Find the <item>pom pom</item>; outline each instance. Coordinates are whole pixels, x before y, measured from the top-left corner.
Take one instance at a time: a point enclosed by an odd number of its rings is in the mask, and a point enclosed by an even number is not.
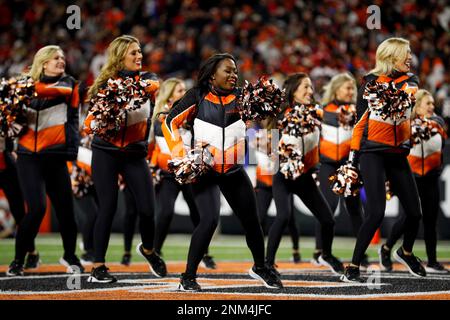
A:
[[[296,148],[293,144],[287,144],[280,140],[279,148],[280,160],[280,171],[286,179],[295,180],[303,174],[304,169],[304,165],[302,161],[302,155],[301,151]]]
[[[93,182],[91,176],[83,169],[75,165],[74,164],[73,169],[71,174],[72,190],[73,193],[76,198],[81,198],[88,194],[92,189],[93,187]]]
[[[27,118],[26,114],[27,106],[31,103],[31,99],[37,96],[33,79],[29,77],[25,77],[15,78],[13,77],[8,80],[4,78],[0,79],[0,136],[3,137],[13,138],[18,136],[25,131],[27,124]]]
[[[277,85],[273,83],[273,80],[264,76],[259,79],[255,85],[251,84],[246,80],[237,104],[237,108],[243,121],[245,122],[250,120],[255,121],[264,119],[270,116],[277,116],[281,109],[281,105],[284,100],[284,90],[280,90]]]
[[[371,112],[373,112],[384,120],[388,118],[395,121],[406,117],[406,111],[413,106],[415,99],[414,95],[400,89],[397,89],[394,82],[377,82],[375,79],[367,83],[363,97],[363,99],[367,100]]]
[[[353,127],[356,123],[356,108],[354,104],[349,104],[345,105],[340,105],[338,108],[338,114],[339,114],[338,118],[340,126],[347,130],[349,130],[353,128]]]
[[[318,105],[295,105],[290,112],[285,114],[284,118],[280,120],[278,124],[283,134],[291,135],[296,137],[300,137],[313,132],[317,128],[321,128],[321,117],[318,112],[320,108]]]
[[[96,96],[91,99],[90,103],[91,105],[90,112],[94,117],[94,125],[92,128],[93,133],[107,140],[113,139],[124,124],[127,112],[138,109],[149,99],[152,94],[148,92],[147,88],[151,85],[149,80],[143,80],[137,77],[130,77],[114,79],[109,79],[105,88],[100,89]]]
[[[334,174],[329,177],[329,181],[333,192],[339,195],[344,195],[345,197],[352,196],[356,196],[363,185],[360,175],[359,170],[350,163],[348,163],[339,167],[335,174]]]
[[[195,146],[195,148],[190,150],[186,156],[180,159],[169,160],[168,165],[170,171],[174,173],[176,181],[180,184],[186,184],[194,182],[198,177],[202,175],[208,171],[212,168],[214,164],[214,160],[213,156],[207,148],[208,147],[199,144]]]
[[[160,184],[162,180],[161,169],[150,165],[150,161],[149,163],[149,167],[153,182],[154,185],[156,185]]]
[[[439,132],[437,128],[433,126],[431,120],[428,119],[424,117],[417,117],[412,120],[411,127],[411,140],[414,146],[415,145],[421,143],[421,142],[429,140],[430,138]]]

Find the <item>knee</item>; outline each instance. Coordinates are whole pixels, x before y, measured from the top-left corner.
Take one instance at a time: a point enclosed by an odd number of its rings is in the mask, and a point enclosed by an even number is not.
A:
[[[320,223],[322,226],[323,227],[330,228],[334,228],[335,224],[335,221],[333,217],[331,216],[326,218],[325,218],[320,221]]]
[[[214,232],[218,225],[219,219],[219,217],[213,217],[210,216],[206,217],[201,217],[198,225],[197,228],[204,230],[207,232],[212,233]]]
[[[39,201],[33,204],[27,203],[28,207],[28,214],[31,217],[40,219],[44,217],[47,207],[46,202],[42,201]]]

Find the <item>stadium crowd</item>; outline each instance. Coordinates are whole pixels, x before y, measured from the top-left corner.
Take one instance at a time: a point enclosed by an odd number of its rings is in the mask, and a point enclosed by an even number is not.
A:
[[[437,112],[450,119],[450,5],[444,0],[400,0],[393,5],[388,1],[362,1],[354,0],[343,2],[334,0],[316,1],[294,0],[278,0],[246,1],[228,0],[217,2],[194,0],[173,1],[169,0],[153,0],[77,1],[81,15],[81,29],[67,29],[66,23],[71,14],[66,12],[71,1],[37,0],[29,1],[17,0],[9,1],[1,0],[0,5],[1,19],[0,26],[0,76],[10,76],[18,73],[31,64],[33,53],[41,47],[50,43],[58,43],[67,52],[68,72],[89,85],[98,74],[105,60],[105,50],[108,43],[119,34],[130,34],[137,37],[144,46],[144,70],[152,70],[164,79],[175,76],[188,80],[188,88],[196,76],[200,62],[215,52],[228,52],[237,57],[240,62],[241,79],[254,80],[262,74],[270,74],[281,83],[287,74],[298,72],[310,73],[318,96],[322,93],[321,87],[334,75],[343,71],[350,71],[359,81],[373,64],[377,44],[389,36],[398,36],[410,39],[414,66],[423,87],[437,96]],[[379,5],[381,12],[381,30],[370,30],[365,23],[370,14],[366,9],[373,4]]]

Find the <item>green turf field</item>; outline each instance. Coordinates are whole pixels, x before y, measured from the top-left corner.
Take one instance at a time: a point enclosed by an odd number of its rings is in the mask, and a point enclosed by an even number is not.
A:
[[[210,246],[210,254],[218,261],[251,261],[251,256],[250,251],[247,247],[243,236],[232,236],[218,235],[214,237]],[[62,247],[59,234],[44,234],[37,237],[36,244],[43,263],[57,263],[62,254]],[[169,235],[165,243],[163,250],[164,259],[168,261],[185,261],[190,240],[190,235]],[[336,237],[334,242],[333,249],[335,255],[343,260],[350,260],[354,246],[354,239],[350,238],[342,238]],[[107,262],[119,262],[123,253],[123,238],[121,234],[114,234],[111,238],[107,256]],[[0,265],[9,264],[14,257],[14,239],[0,239]],[[300,249],[302,257],[302,261],[310,261],[314,247],[315,239],[305,237],[300,239]],[[289,237],[284,237],[282,241],[277,255],[277,259],[282,261],[291,259],[291,243]],[[450,241],[440,241],[438,247],[438,258],[441,260],[450,260]],[[414,253],[424,261],[426,261],[425,247],[422,239],[416,242]],[[377,252],[378,246],[371,246],[367,252],[372,260],[377,260]],[[133,262],[143,261],[135,254],[133,247]],[[139,240],[138,234],[134,237],[133,246],[137,244]],[[77,253],[80,254],[80,250],[77,246]]]

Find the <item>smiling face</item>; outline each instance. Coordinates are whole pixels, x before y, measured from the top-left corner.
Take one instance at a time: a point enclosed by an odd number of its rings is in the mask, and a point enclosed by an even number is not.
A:
[[[135,42],[134,42],[129,45],[123,61],[124,67],[125,70],[132,71],[137,71],[141,70],[142,66],[142,59],[143,57],[141,49],[139,45]]]
[[[406,56],[402,58],[397,59],[395,62],[395,69],[401,72],[405,72],[405,73],[410,71],[411,67],[412,57],[411,50],[408,46]]]
[[[65,71],[65,65],[66,65],[64,53],[59,50],[55,52],[55,53],[51,59],[47,61],[43,64],[44,71],[44,75],[52,77],[57,76],[61,76]]]
[[[237,83],[238,77],[238,71],[235,63],[233,60],[226,58],[219,62],[217,69],[211,79],[212,85],[217,88],[228,91],[234,89]]]
[[[312,83],[309,77],[305,77],[307,78],[303,78],[299,85],[294,93],[293,97],[294,103],[298,103],[302,104],[307,105],[311,104],[313,100],[313,90]]]
[[[355,90],[353,82],[349,80],[349,81],[344,82],[336,91],[336,99],[343,102],[350,102],[352,101],[354,96]]]
[[[172,94],[169,100],[170,103],[172,104],[182,98],[186,92],[186,88],[184,82],[180,82],[175,85],[175,86]]]
[[[431,117],[434,113],[434,109],[435,107],[434,102],[434,98],[430,95],[427,94],[421,99],[420,104],[416,106],[416,111],[417,115],[422,116]]]

